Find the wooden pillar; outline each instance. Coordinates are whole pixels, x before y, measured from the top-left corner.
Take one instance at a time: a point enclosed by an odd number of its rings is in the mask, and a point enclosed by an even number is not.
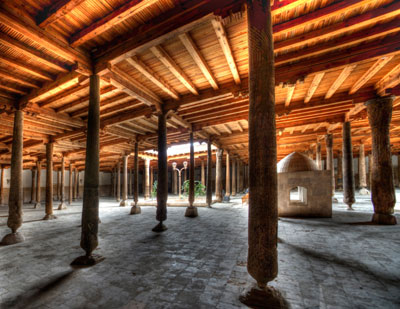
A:
[[[331,134],[327,134],[325,137],[326,144],[327,160],[327,170],[330,170],[331,172],[332,186],[332,197],[334,196],[335,192],[335,171],[334,166],[333,147],[333,135]]]
[[[132,168],[129,169],[128,182],[128,195],[129,197],[132,196]]]
[[[158,174],[157,197],[157,203],[156,220],[160,222],[151,230],[157,232],[164,232],[167,228],[163,223],[167,218],[167,210],[168,188],[168,176],[167,153],[167,139],[166,118],[164,112],[160,112],[158,116]],[[148,165],[147,167],[147,182],[148,180]]]
[[[205,180],[205,167],[204,160],[202,160],[201,163],[201,182],[204,187],[206,185]]]
[[[337,185],[338,189],[343,189],[343,172],[342,167],[342,155],[339,151],[337,158],[338,162],[337,175]]]
[[[122,207],[127,206],[129,205],[128,200],[128,155],[124,155],[123,158],[123,180],[122,195],[122,199],[120,203],[121,208]]]
[[[225,196],[227,196],[229,197],[231,193],[231,186],[230,169],[230,156],[228,152],[226,155],[226,189]]]
[[[397,223],[396,218],[393,214],[396,200],[395,195],[392,171],[392,162],[390,146],[390,137],[389,130],[392,114],[392,103],[395,97],[389,96],[370,100],[366,102],[369,123],[371,128],[372,142],[372,167],[371,188],[372,202],[374,206],[374,214],[372,220],[373,223],[378,224],[392,225]]]
[[[242,165],[240,160],[238,158],[237,163],[237,193],[243,192],[242,191],[243,188],[242,183]]]
[[[73,196],[73,167],[70,161],[69,168],[69,202],[70,206],[72,204]]]
[[[144,169],[145,178],[144,189],[144,199],[147,200],[150,198],[150,191],[151,193],[150,186],[150,159],[146,158],[145,160]]]
[[[50,142],[46,144],[46,206],[45,210],[46,214],[43,220],[49,220],[58,218],[53,214],[53,153],[54,143]]]
[[[219,149],[221,148],[217,149],[216,158],[216,187],[215,191],[216,199],[217,202],[222,202],[222,161],[223,149]]]
[[[189,207],[186,209],[185,214],[186,217],[197,217],[198,215],[197,207],[193,206],[195,198],[195,179],[194,181],[195,167],[194,148],[193,133],[194,132],[190,131],[190,152],[189,173]]]
[[[321,152],[321,145],[318,141],[316,148],[316,163],[319,170],[322,170]]]
[[[141,208],[136,204],[138,204],[139,194],[139,165],[138,142],[135,142],[134,157],[134,169],[133,190],[133,199],[132,206],[130,214],[134,215],[135,214],[140,214],[141,212]]]
[[[41,208],[41,162],[39,159],[36,163],[37,174],[36,183],[36,202],[34,208],[37,209]]]
[[[359,188],[360,186],[359,194],[364,195],[368,195],[370,194],[368,190],[367,189],[367,181],[366,168],[365,149],[364,144],[360,144],[359,153],[359,158],[358,163],[359,163],[358,167],[359,171]]]
[[[178,171],[176,170],[172,170],[173,186],[172,184],[173,190],[173,194],[177,195],[178,193],[178,185],[177,181],[178,175],[177,176]]]
[[[4,204],[3,203],[4,191],[4,169],[3,165],[0,164],[0,170],[1,168],[0,173],[0,205]]]
[[[93,265],[102,260],[102,258],[92,254],[98,245],[99,204],[99,175],[100,135],[100,79],[98,75],[91,75],[90,80],[89,103],[87,125],[86,156],[85,163],[84,186],[82,213],[82,217],[81,248],[85,251],[85,255],[77,258],[71,263],[74,265],[84,265],[86,266]]]
[[[232,158],[232,196],[236,196],[237,188],[237,181],[236,177],[237,173],[236,168],[237,164],[236,163],[236,158]]]
[[[344,203],[348,205],[348,209],[352,211],[352,206],[355,202],[355,188],[353,170],[353,156],[351,136],[351,126],[350,122],[343,122],[343,143],[342,147],[343,157],[343,185]]]
[[[121,202],[120,201],[121,192],[120,194],[121,185],[121,180],[120,173],[121,167],[121,163],[122,162],[118,161],[117,166],[117,194],[116,198],[117,202]]]
[[[273,280],[277,275],[277,226],[278,222],[277,201],[277,165],[275,110],[274,56],[270,1],[262,0],[247,1],[247,9],[249,53],[249,178],[249,212],[248,241],[248,253],[247,268],[249,273],[257,282],[257,286],[250,290],[239,299],[244,303],[248,304],[253,302],[255,291],[264,292],[268,282]]]
[[[32,175],[31,182],[31,198],[30,202],[31,204],[35,203],[35,190],[36,192],[35,187],[36,169],[33,167],[31,170],[31,177]]]
[[[80,176],[79,169],[77,169],[77,173],[76,178],[77,176],[76,183],[76,198],[79,199],[80,197]]]
[[[209,208],[210,206],[211,208],[212,198],[212,160],[211,143],[211,139],[209,139],[207,143],[207,176],[206,195],[206,202]]]
[[[14,114],[13,134],[11,160],[11,173],[9,197],[8,208],[9,206],[9,214],[7,222],[7,226],[11,229],[11,233],[4,236],[1,242],[2,245],[11,245],[24,241],[23,235],[18,230],[21,226],[23,221],[22,217],[23,213],[22,211],[23,199],[23,182],[22,178],[23,166],[23,129],[24,115],[22,110],[16,110]]]
[[[65,159],[63,155],[61,165],[61,173],[60,192],[60,198],[61,202],[59,206],[58,205],[58,210],[62,210],[67,208],[65,201]]]
[[[58,169],[56,169],[56,187],[55,198],[53,195],[53,199],[55,199],[57,201],[61,200],[60,199],[60,170]]]
[[[150,165],[150,183],[149,187],[150,191],[150,195],[152,198],[152,194],[154,179],[154,168],[151,166],[151,162]]]
[[[76,166],[74,169],[74,179],[73,196],[73,197],[74,202],[77,198],[77,194],[78,178],[78,172]]]

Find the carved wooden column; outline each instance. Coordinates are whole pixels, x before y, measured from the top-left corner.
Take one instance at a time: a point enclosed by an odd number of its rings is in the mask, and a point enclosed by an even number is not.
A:
[[[123,179],[122,198],[120,205],[122,207],[127,206],[129,205],[128,200],[128,155],[124,155],[123,158]]]
[[[189,174],[189,207],[186,209],[185,214],[186,217],[197,217],[198,215],[197,207],[193,206],[195,198],[195,184],[194,177],[195,169],[194,148],[193,133],[194,132],[190,131],[190,153]]]
[[[56,173],[56,192],[55,196],[56,194],[55,200],[58,201],[60,200],[60,171],[59,169],[55,169],[57,170]]]
[[[0,164],[0,170],[1,168],[0,175],[0,205],[4,204],[3,203],[4,189],[4,169],[3,165]]]
[[[343,161],[341,152],[339,152],[337,158],[338,162],[337,175],[337,188],[339,189],[343,189],[343,168],[342,163]]]
[[[135,142],[134,157],[134,169],[133,190],[133,199],[132,206],[130,214],[134,215],[135,214],[140,214],[141,212],[141,208],[136,204],[138,204],[139,194],[139,157],[138,159],[139,153],[138,146],[138,142]]]
[[[371,100],[366,102],[369,123],[371,128],[372,140],[372,167],[371,188],[372,202],[374,206],[374,214],[371,222],[378,224],[385,224],[392,225],[397,223],[396,218],[393,214],[396,200],[393,181],[392,168],[392,162],[390,146],[390,139],[389,130],[392,114],[392,103],[395,96],[390,96]]]
[[[260,307],[265,306],[266,290],[267,283],[273,280],[277,275],[278,268],[277,253],[277,227],[278,223],[277,200],[277,165],[275,110],[274,54],[271,15],[270,1],[261,0],[247,1],[247,9],[249,53],[249,179],[249,202],[248,253],[247,268],[250,275],[257,281],[257,285],[240,298],[243,303],[248,304],[254,303],[255,299],[260,299]]]
[[[61,171],[60,194],[60,198],[61,202],[59,206],[58,205],[58,210],[62,210],[67,208],[66,204],[65,203],[65,159],[63,155],[61,165]]]
[[[366,168],[365,149],[364,144],[360,144],[359,153],[359,162],[358,160],[359,166],[358,164],[359,170],[359,188],[360,186],[359,194],[364,195],[368,195],[370,194],[368,190],[367,189],[367,183]]]
[[[211,139],[209,139],[207,143],[207,176],[206,195],[206,202],[209,208],[210,206],[211,208],[212,200],[212,160],[211,143]]]
[[[152,192],[154,181],[154,169],[151,165],[151,162],[150,165],[150,186],[149,184],[150,191],[150,195],[152,198]]]
[[[215,191],[216,199],[217,202],[222,202],[222,161],[223,149],[218,148],[216,155],[216,187]]]
[[[237,188],[237,178],[236,180],[237,171],[236,166],[237,166],[236,162],[237,162],[236,158],[232,158],[232,196],[236,196]]]
[[[54,143],[50,142],[46,144],[46,206],[45,210],[46,214],[43,220],[49,220],[58,218],[53,214],[53,151]]]
[[[70,206],[72,204],[73,196],[73,167],[70,161],[69,168],[69,202]]]
[[[201,165],[201,181],[202,185],[206,186],[204,185],[206,185],[205,180],[205,172],[204,161],[202,158]]]
[[[31,198],[30,203],[33,204],[35,203],[35,187],[36,173],[36,169],[34,167],[32,168],[31,169],[32,176],[31,181]]]
[[[343,143],[342,147],[343,157],[343,185],[344,203],[348,205],[348,210],[353,210],[352,206],[355,202],[355,188],[353,170],[353,156],[351,136],[351,126],[350,122],[343,122]]]
[[[147,200],[150,198],[150,191],[151,193],[150,186],[150,159],[146,158],[145,160],[144,169],[145,178],[144,187],[144,199]]]
[[[160,222],[151,230],[157,232],[162,232],[168,229],[163,223],[167,218],[167,210],[168,188],[168,176],[167,153],[167,139],[166,118],[164,112],[160,112],[158,116],[158,174],[157,197],[157,203],[156,220]],[[147,172],[148,174],[148,167]]]
[[[80,197],[80,176],[79,169],[77,169],[76,180],[76,198],[79,199]]]
[[[117,202],[121,202],[120,201],[121,192],[120,194],[121,185],[121,177],[120,175],[121,165],[120,161],[118,161],[117,166],[117,199],[116,197]]]
[[[129,169],[128,180],[128,197],[131,197],[132,195],[132,169]]]
[[[230,168],[230,156],[228,152],[227,151],[226,158],[226,189],[225,196],[229,197],[231,193],[231,185]]]
[[[372,169],[372,164],[373,166],[372,162],[373,162],[372,154],[373,153],[369,154],[368,159],[368,188],[371,189],[371,185]]]
[[[172,170],[172,174],[173,185],[172,183],[173,194],[176,195],[178,194],[178,185],[177,180],[178,182],[177,178],[178,178],[177,172],[178,174],[177,170]]]
[[[85,251],[85,255],[77,258],[71,263],[74,265],[84,265],[86,266],[93,265],[102,260],[104,258],[91,254],[98,246],[99,203],[99,170],[100,164],[99,160],[100,152],[100,79],[98,75],[91,75],[90,80],[89,103],[87,125],[86,156],[85,163],[84,186],[82,213],[82,217],[81,248]]]
[[[332,193],[333,201],[337,203],[337,199],[334,198],[335,190],[335,171],[334,166],[333,147],[333,135],[331,134],[327,134],[325,137],[326,144],[327,160],[327,170],[330,170],[331,172],[332,186]]]
[[[37,174],[36,185],[36,202],[34,208],[37,209],[41,208],[41,162],[39,159],[36,163]]]
[[[318,141],[316,148],[316,164],[319,170],[322,170],[321,152],[321,145]]]
[[[23,235],[18,230],[21,226],[23,221],[22,217],[23,213],[22,211],[23,199],[23,182],[22,178],[23,166],[23,128],[24,116],[23,111],[17,110],[14,114],[13,134],[11,160],[11,171],[10,186],[8,208],[9,206],[9,214],[7,222],[7,226],[11,229],[11,233],[4,236],[1,242],[2,245],[11,245],[24,241]]]
[[[78,177],[77,173],[77,169],[75,166],[74,171],[74,179],[73,194],[73,201],[75,201],[77,197],[76,192],[77,194],[77,183]]]

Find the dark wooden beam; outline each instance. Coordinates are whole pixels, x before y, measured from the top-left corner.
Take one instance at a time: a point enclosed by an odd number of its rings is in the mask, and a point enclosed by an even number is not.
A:
[[[58,0],[53,3],[49,6],[45,7],[36,17],[36,22],[39,27],[45,28],[58,20],[66,15],[86,0]]]

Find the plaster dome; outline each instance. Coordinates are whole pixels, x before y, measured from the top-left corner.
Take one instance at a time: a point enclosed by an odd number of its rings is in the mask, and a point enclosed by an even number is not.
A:
[[[277,168],[278,173],[296,172],[305,171],[316,171],[319,169],[318,168],[314,161],[307,156],[301,153],[297,152],[293,152],[284,158],[278,163]]]

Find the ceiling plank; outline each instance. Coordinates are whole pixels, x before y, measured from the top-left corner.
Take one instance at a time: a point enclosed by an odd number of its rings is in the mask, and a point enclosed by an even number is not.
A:
[[[195,62],[202,72],[205,77],[208,81],[214,90],[218,90],[218,85],[215,78],[212,73],[204,58],[197,47],[190,35],[189,33],[185,33],[180,35],[179,36],[179,37],[181,41]]]
[[[179,81],[191,92],[196,95],[198,95],[198,92],[196,88],[189,78],[183,71],[167,53],[161,46],[154,46],[150,48],[150,49],[153,54],[157,58],[166,66],[168,70],[170,70]]]
[[[49,81],[51,81],[55,78],[52,75],[44,71],[24,62],[22,62],[18,60],[10,58],[5,55],[0,55],[0,59],[1,63],[9,66],[39,78]]]
[[[236,84],[240,84],[240,77],[237,68],[228,39],[223,25],[221,21],[213,18],[212,23],[213,26],[219,42],[224,54],[227,61],[235,82]]]
[[[134,57],[126,59],[127,62],[135,68],[147,78],[162,90],[176,100],[179,99],[179,96],[175,90],[171,87],[153,71],[141,61],[138,57],[134,56]]]
[[[0,68],[0,77],[4,78],[17,83],[21,84],[21,85],[33,88],[40,88],[40,85],[37,83],[33,81],[28,80],[24,77],[9,70],[4,70]]]
[[[99,35],[110,29],[114,26],[135,15],[157,2],[157,0],[149,0],[145,1],[141,0],[132,0],[122,5],[107,15],[103,18],[95,22],[71,36],[70,43],[72,47],[76,47],[81,45]]]
[[[352,64],[345,67],[340,74],[333,84],[331,86],[327,92],[325,96],[325,99],[328,99],[332,97],[337,90],[348,77],[355,68],[357,66],[356,64]]]
[[[349,94],[353,94],[356,92],[363,86],[381,69],[395,56],[393,55],[389,55],[391,56],[386,56],[379,59],[366,71],[363,75],[352,87],[349,92]]]
[[[53,3],[49,6],[43,9],[36,17],[36,23],[40,28],[45,28],[63,17],[68,14],[74,9],[87,0],[58,0]]]
[[[304,100],[305,103],[308,103],[311,99],[319,85],[323,78],[325,74],[325,72],[321,72],[323,73],[318,73],[315,75],[313,80],[308,90]]]

